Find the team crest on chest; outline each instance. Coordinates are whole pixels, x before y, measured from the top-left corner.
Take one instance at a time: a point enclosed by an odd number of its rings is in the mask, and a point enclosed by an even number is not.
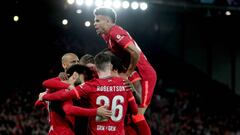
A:
[[[122,35],[118,35],[120,34],[116,35],[116,40],[119,41],[122,39],[123,39],[124,36]]]

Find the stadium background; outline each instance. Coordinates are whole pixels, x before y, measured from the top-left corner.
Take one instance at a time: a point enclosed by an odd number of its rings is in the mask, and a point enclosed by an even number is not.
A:
[[[176,1],[174,0],[166,1],[146,1],[150,3],[146,11],[134,10],[129,9],[116,11],[119,15],[118,24],[129,31],[129,32],[135,39],[157,71],[158,75],[158,81],[151,106],[146,115],[154,135],[166,134],[231,134],[239,134],[239,124],[240,64],[239,33],[240,28],[239,9],[239,0],[232,1],[216,0],[211,3],[206,3],[209,1],[185,0]],[[67,52],[74,52],[80,57],[86,53],[95,54],[99,51],[105,48],[105,44],[101,38],[97,36],[93,26],[87,27],[83,26],[85,21],[93,22],[92,8],[82,7],[82,14],[75,14],[75,6],[67,6],[65,1],[44,0],[40,1],[19,0],[17,1],[12,0],[2,2],[0,26],[1,44],[1,93],[0,100],[1,104],[0,113],[0,134],[12,134],[9,132],[23,132],[19,134],[44,134],[47,129],[46,113],[41,113],[33,108],[34,99],[36,100],[39,92],[43,91],[41,84],[43,80],[52,77],[57,76],[58,72],[62,71],[60,61],[61,56]],[[69,21],[69,25],[63,26],[61,22],[62,18],[67,18]],[[14,23],[13,19],[13,15],[19,15],[19,21]],[[226,15],[227,10],[231,12],[231,15]]]

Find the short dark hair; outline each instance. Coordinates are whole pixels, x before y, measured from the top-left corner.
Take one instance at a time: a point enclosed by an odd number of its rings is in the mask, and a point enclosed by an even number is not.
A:
[[[98,69],[104,71],[106,68],[106,64],[112,63],[111,62],[111,56],[108,54],[101,52],[97,54],[94,59],[95,60],[95,64],[97,68]]]
[[[83,65],[77,64],[75,64],[71,66],[67,69],[66,73],[70,76],[72,76],[74,72],[77,72],[79,74],[83,74],[84,76],[84,80],[91,80],[93,77],[92,71],[90,70],[91,69]]]
[[[99,7],[95,9],[94,12],[95,17],[96,15],[100,15],[109,17],[112,21],[114,23],[116,23],[117,15],[115,10],[111,8],[103,7]]]
[[[102,51],[104,53],[110,55],[111,59],[111,63],[113,66],[113,70],[118,70],[119,73],[122,73],[126,71],[126,69],[123,65],[122,60],[110,51],[111,50],[106,49]]]
[[[89,63],[95,64],[93,63],[95,63],[94,60],[94,56],[89,54],[87,54],[83,55],[80,59],[80,64],[85,65]]]

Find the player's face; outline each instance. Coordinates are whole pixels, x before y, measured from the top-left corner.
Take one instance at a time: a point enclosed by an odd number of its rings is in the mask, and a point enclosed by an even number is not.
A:
[[[106,33],[105,28],[108,22],[107,17],[100,15],[96,15],[94,20],[94,24],[97,34],[102,35],[100,34],[105,34]]]
[[[67,69],[71,66],[75,64],[79,64],[79,60],[78,57],[74,56],[72,56],[68,58],[65,64],[66,64],[66,69]]]

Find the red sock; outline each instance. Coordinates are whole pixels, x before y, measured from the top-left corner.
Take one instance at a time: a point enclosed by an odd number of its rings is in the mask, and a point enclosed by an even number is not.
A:
[[[146,120],[145,119],[144,115],[140,114],[139,114],[132,116],[133,120],[133,121],[137,127],[139,135],[151,135],[151,131],[149,126]]]

